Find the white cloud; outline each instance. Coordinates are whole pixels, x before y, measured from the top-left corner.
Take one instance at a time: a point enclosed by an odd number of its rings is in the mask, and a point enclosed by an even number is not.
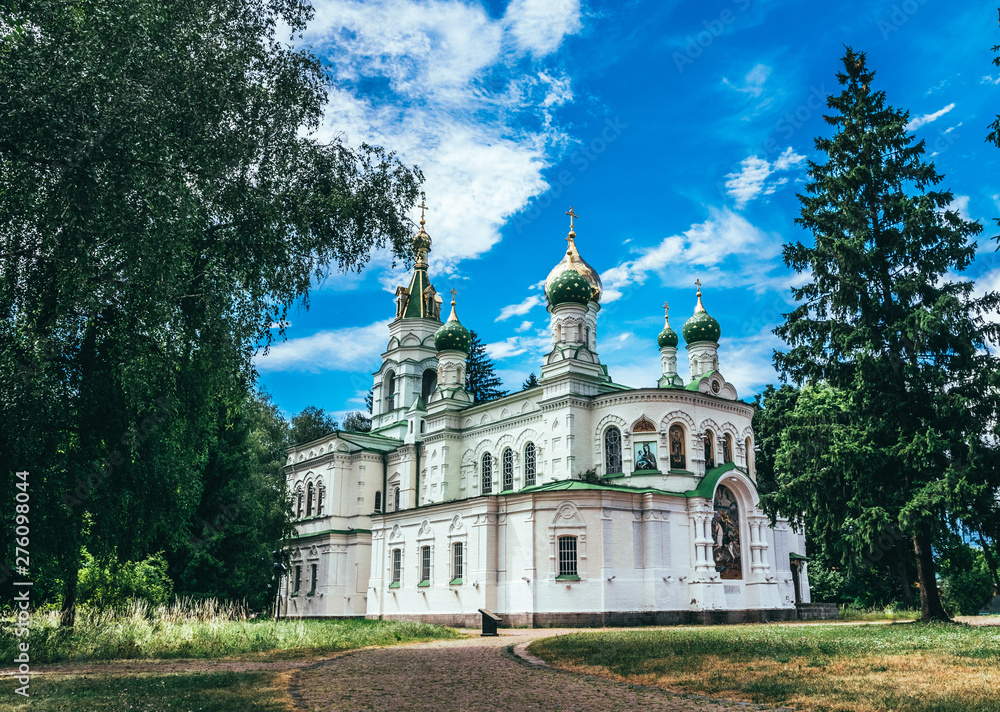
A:
[[[952,201],[945,208],[945,210],[954,211],[964,220],[970,220],[969,213],[969,203],[970,197],[967,195],[955,195]]]
[[[364,327],[348,327],[336,330],[322,331],[307,337],[294,338],[272,345],[267,355],[258,354],[254,360],[259,372],[295,372],[318,373],[324,371],[360,371],[373,370],[378,364],[379,358],[388,341],[388,320],[382,320]]]
[[[509,337],[503,341],[486,344],[485,348],[488,355],[491,359],[500,360],[528,353],[545,354],[551,346],[551,338],[548,332],[544,330],[539,330],[533,335],[515,336]]]
[[[516,328],[515,332],[522,333],[532,328],[533,324],[531,321],[524,321]]]
[[[986,84],[991,84],[995,85],[1000,84],[1000,75],[995,78],[989,75],[984,75],[981,79],[981,83]]]
[[[601,278],[604,285],[603,303],[610,303],[622,297],[626,289],[633,285],[642,285],[651,274],[657,274],[675,284],[694,281],[696,275],[708,283],[723,284],[727,287],[750,285],[757,289],[772,289],[786,286],[797,277],[788,273],[776,277],[769,274],[774,266],[774,259],[780,252],[782,241],[779,235],[762,231],[741,215],[727,208],[710,208],[708,220],[693,224],[682,234],[666,237],[657,245],[644,251],[635,259],[623,262],[603,272]],[[738,261],[734,269],[726,269],[726,262],[731,259]]]
[[[405,163],[419,165],[425,176],[424,189],[428,197],[427,229],[433,240],[432,270],[451,275],[459,261],[482,255],[500,240],[499,228],[529,201],[549,188],[542,175],[568,140],[551,113],[574,97],[570,80],[547,55],[557,50],[564,37],[582,28],[578,0],[514,0],[503,18],[491,18],[483,7],[454,0],[317,0],[315,17],[304,39],[314,52],[329,61],[333,78],[326,115],[317,136],[322,141],[341,136],[352,146],[363,142],[391,147]],[[372,262],[376,270],[385,264]]]
[[[745,75],[742,85],[738,85],[730,81],[724,77],[723,82],[726,86],[739,92],[748,94],[753,97],[759,97],[762,93],[766,82],[771,72],[771,68],[763,64],[758,64]]]
[[[956,103],[951,103],[938,111],[920,116],[914,117],[906,124],[905,129],[908,131],[914,131],[919,128],[936,120],[949,112],[955,107]]]
[[[805,156],[796,153],[789,147],[772,163],[756,156],[749,156],[741,162],[740,172],[727,174],[726,187],[728,194],[734,198],[737,209],[742,209],[747,203],[761,195],[770,195],[787,182],[787,177],[770,180],[771,176],[778,171],[787,171],[798,166],[805,160]]]
[[[513,0],[508,7],[505,17],[510,31],[519,47],[537,56],[546,55],[556,50],[565,36],[577,33],[581,28],[579,0]]]
[[[494,321],[503,321],[513,316],[522,316],[526,314],[533,308],[542,304],[542,300],[540,296],[536,295],[530,295],[519,303],[503,307],[499,315]],[[531,322],[524,322],[529,324]]]

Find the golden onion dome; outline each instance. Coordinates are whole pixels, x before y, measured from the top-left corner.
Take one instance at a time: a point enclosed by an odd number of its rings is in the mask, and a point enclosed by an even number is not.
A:
[[[559,276],[568,270],[575,271],[584,278],[591,288],[590,300],[599,302],[603,291],[603,286],[600,278],[596,270],[583,260],[575,244],[575,233],[572,228],[567,238],[568,248],[561,262],[554,267],[546,279],[545,284],[546,294],[552,285]]]

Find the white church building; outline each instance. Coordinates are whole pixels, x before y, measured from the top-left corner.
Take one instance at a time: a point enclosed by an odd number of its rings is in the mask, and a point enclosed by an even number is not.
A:
[[[721,325],[705,311],[699,283],[693,314],[681,329],[690,368],[686,379],[677,370],[679,338],[667,322],[656,340],[663,372],[650,374],[648,387],[632,388],[614,383],[599,357],[598,324],[603,284],[577,250],[572,208],[567,250],[544,283],[551,326],[551,348],[543,360],[538,386],[477,405],[465,386],[470,335],[457,316],[454,297],[447,321],[441,322],[442,300],[427,277],[431,241],[421,220],[410,287],[399,287],[381,367],[374,375],[372,432],[338,432],[290,448],[286,471],[297,531],[290,545],[290,572],[282,586],[281,614],[293,617],[359,617],[415,620],[461,626],[478,626],[481,608],[497,613],[505,626],[583,626],[792,620],[809,605],[804,536],[779,518],[773,528],[759,504],[754,465],[753,410],[726,379],[718,354]]]

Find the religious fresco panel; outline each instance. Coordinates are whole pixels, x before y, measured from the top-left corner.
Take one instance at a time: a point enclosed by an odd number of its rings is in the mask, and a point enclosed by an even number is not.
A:
[[[719,486],[716,491],[714,503],[714,515],[712,523],[713,555],[716,570],[722,579],[742,579],[742,566],[739,509],[736,498],[726,486]]]

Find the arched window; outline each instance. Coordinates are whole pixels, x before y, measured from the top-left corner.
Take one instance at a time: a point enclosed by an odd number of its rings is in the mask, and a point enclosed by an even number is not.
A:
[[[748,473],[752,473],[752,460],[754,452],[753,451],[752,442],[750,437],[745,437],[745,465]]]
[[[385,412],[389,412],[393,410],[395,406],[396,377],[394,372],[390,370],[385,375],[383,382],[383,388],[385,408]]]
[[[670,462],[670,469],[675,469],[682,470],[686,469],[685,436],[683,426],[676,424],[670,427],[669,432]]]
[[[739,510],[736,498],[731,490],[724,486],[719,486],[716,491],[714,502],[714,514],[712,524],[713,548],[713,556],[716,570],[722,579],[743,579]]]
[[[511,448],[506,448],[502,454],[502,463],[503,491],[512,490],[514,485],[514,476],[513,454]]]
[[[401,580],[401,575],[402,567],[401,565],[402,553],[401,549],[397,548],[392,551],[392,568],[391,585],[399,587]]]
[[[704,442],[704,454],[706,471],[715,467],[714,442],[713,434],[709,431],[706,431]]]
[[[313,506],[315,490],[313,484],[309,483],[307,487],[306,510],[306,515],[307,517],[312,515]]]
[[[398,511],[400,508],[400,490],[397,486],[393,491],[393,511]]]
[[[604,437],[605,459],[605,475],[618,473],[622,473],[622,441],[620,429],[612,426],[606,430]]]
[[[325,493],[325,486],[322,484],[318,484],[317,487],[316,512],[317,516],[322,516],[323,514],[326,491]]]
[[[374,510],[377,512],[381,512],[382,508],[382,492],[376,492],[375,497]]]
[[[731,435],[727,433],[723,437],[722,445],[723,449],[723,463],[729,463],[733,462],[732,452],[733,454],[733,440]]]
[[[296,492],[296,518],[302,518],[304,514],[304,495],[303,491],[301,487],[299,487]]]
[[[525,486],[534,486],[536,483],[536,452],[534,444],[530,442],[526,444],[524,451],[524,464]]]
[[[424,402],[428,402],[431,395],[436,389],[437,385],[437,374],[436,369],[426,369],[423,374],[422,381],[422,387],[421,391]]]
[[[491,454],[487,452],[482,456],[482,494],[490,494],[492,490],[492,458]]]

